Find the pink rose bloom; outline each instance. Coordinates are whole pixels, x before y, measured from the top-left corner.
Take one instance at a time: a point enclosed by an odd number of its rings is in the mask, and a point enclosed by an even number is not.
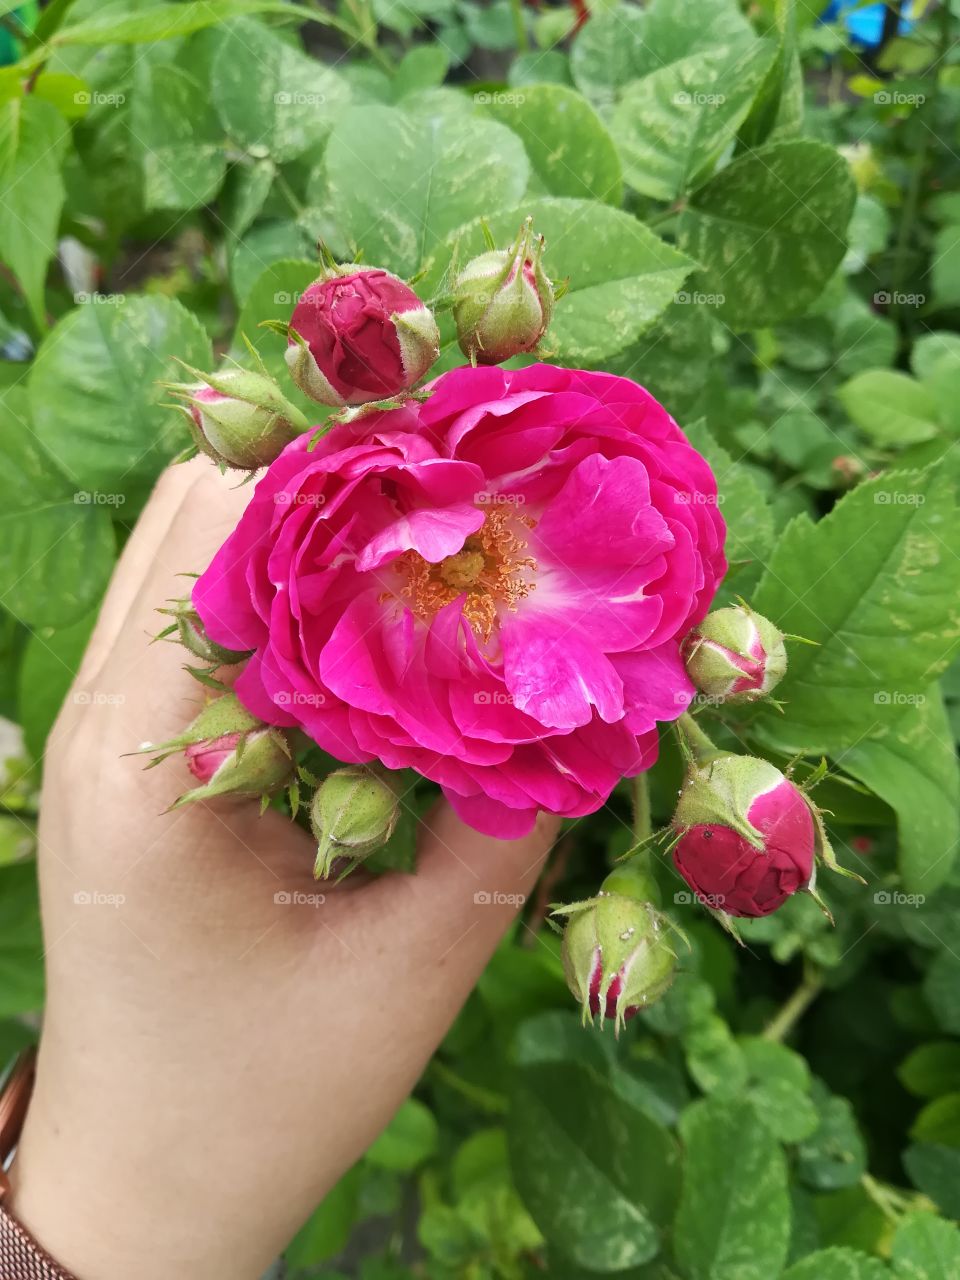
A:
[[[299,726],[333,757],[351,763],[378,759],[390,769],[411,767],[438,783],[461,817],[477,829],[508,839],[529,831],[539,809],[574,817],[598,810],[620,778],[646,770],[657,757],[657,722],[676,719],[695,694],[680,657],[681,637],[706,613],[726,566],[714,475],[661,405],[641,387],[624,378],[539,364],[522,370],[460,367],[436,379],[430,399],[339,425],[308,452],[306,436],[294,441],[265,473],[240,523],[194,588],[193,601],[213,642],[232,649],[255,651],[234,688],[249,711],[272,724]]]

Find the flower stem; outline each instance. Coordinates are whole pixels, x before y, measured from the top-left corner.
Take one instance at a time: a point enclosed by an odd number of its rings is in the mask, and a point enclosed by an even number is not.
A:
[[[781,1043],[790,1033],[812,1003],[823,989],[822,979],[812,969],[807,971],[802,982],[763,1031],[763,1039]]]
[[[523,7],[523,0],[510,0],[510,6],[516,35],[517,47],[520,52],[527,52],[530,48],[524,20]]]
[[[699,726],[692,715],[686,712],[675,722],[683,753],[699,764],[705,764],[723,754],[704,731]]]
[[[642,843],[648,839],[652,832],[651,808],[648,777],[646,773],[641,773],[632,780],[633,824],[633,830],[634,840],[636,844]]]

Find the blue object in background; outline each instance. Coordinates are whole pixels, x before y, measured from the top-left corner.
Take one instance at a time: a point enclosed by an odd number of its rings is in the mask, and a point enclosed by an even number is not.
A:
[[[869,48],[876,48],[881,42],[886,5],[878,3],[857,7],[857,0],[833,0],[821,16],[821,22],[840,21],[848,33],[860,44]],[[907,34],[914,27],[912,0],[903,5],[898,34]]]
[[[13,64],[23,55],[19,42],[6,25],[0,28],[0,66]],[[15,20],[21,26],[25,33],[33,30],[39,15],[39,7],[37,3],[30,3],[13,10],[9,16]]]

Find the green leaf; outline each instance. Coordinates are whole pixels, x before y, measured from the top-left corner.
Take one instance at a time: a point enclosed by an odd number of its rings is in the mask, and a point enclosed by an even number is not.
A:
[[[846,161],[831,147],[808,139],[771,144],[738,158],[692,195],[678,225],[678,246],[704,266],[707,290],[725,295],[719,315],[734,329],[774,324],[803,311],[820,294],[844,255],[846,228],[853,209],[855,186]]]
[[[450,56],[447,50],[439,45],[422,44],[413,47],[406,53],[397,66],[392,82],[393,95],[396,100],[402,99],[405,95],[443,84],[450,66]]]
[[[612,107],[620,91],[648,69],[644,38],[648,15],[634,4],[623,4],[595,13],[577,36],[571,51],[571,72],[576,85],[585,96],[602,110]]]
[[[644,34],[646,65],[650,69],[690,55],[745,39],[752,35],[752,28],[741,11],[739,0],[655,0],[648,10],[648,19]]]
[[[69,134],[67,124],[51,104],[29,95],[0,105],[0,251],[0,258],[12,271],[21,285],[36,325],[44,327],[44,284],[48,265],[54,253],[64,192],[60,169]]]
[[[952,1041],[940,1041],[919,1046],[911,1052],[898,1069],[897,1075],[903,1085],[914,1095],[924,1098],[934,1098],[950,1092],[960,1087],[960,1043]]]
[[[791,750],[830,751],[850,744],[864,734],[895,722],[947,665],[960,633],[960,561],[951,550],[960,535],[952,482],[942,473],[904,471],[886,474],[861,484],[815,525],[806,517],[795,518],[780,537],[752,604],[785,631],[817,643],[791,646],[789,669],[776,694],[788,704],[786,716],[762,713],[762,731]]]
[[[676,1191],[678,1152],[669,1132],[617,1095],[602,1075],[573,1063],[546,1063],[516,1071],[508,1132],[510,1151],[518,1192],[547,1241],[580,1265],[597,1272],[622,1271],[651,1259],[659,1249],[659,1228],[670,1214]]]
[[[422,1102],[410,1097],[401,1106],[386,1129],[366,1152],[366,1159],[377,1167],[397,1172],[409,1172],[428,1160],[435,1152],[438,1144],[438,1125],[432,1113]]]
[[[914,1185],[937,1204],[941,1211],[952,1217],[960,1217],[960,1150],[936,1144],[919,1144],[910,1147],[903,1153],[903,1163]]]
[[[169,395],[159,383],[183,380],[176,358],[201,369],[212,366],[210,342],[196,318],[174,299],[153,295],[106,302],[91,301],[66,315],[40,347],[27,385],[37,436],[78,488],[87,492],[94,505],[102,503],[128,517],[165,464],[184,446],[186,434],[178,414],[168,407]]]
[[[41,1009],[43,1001],[43,947],[41,934],[35,863],[29,859],[0,868],[0,1018],[8,1018]]]
[[[683,1188],[674,1230],[674,1251],[683,1271],[692,1280],[767,1280],[779,1274],[787,1256],[790,1228],[790,1210],[785,1159],[779,1145],[747,1101],[706,1100],[689,1107],[680,1121],[685,1148]]]
[[[137,80],[132,105],[132,133],[140,153],[144,176],[144,196],[147,209],[189,210],[208,203],[219,189],[226,171],[226,160],[221,126],[209,102],[208,93],[193,78],[176,66],[154,65],[146,61],[137,66]]]
[[[220,24],[240,15],[259,13],[284,15],[302,21],[307,18],[319,21],[316,9],[303,5],[279,3],[275,0],[191,0],[187,3],[159,3],[146,6],[126,15],[119,15],[113,12],[61,28],[54,38],[54,45],[77,44],[97,45],[146,43],[189,35],[204,28]]]
[[[493,95],[486,111],[518,135],[523,143],[535,174],[549,195],[597,199],[618,207],[622,199],[622,182],[619,158],[611,136],[594,110],[579,93],[560,85],[534,85],[512,94]]]
[[[936,956],[928,969],[924,983],[924,995],[941,1028],[948,1033],[960,1035],[960,958],[951,949],[945,949]],[[938,940],[938,935],[934,935],[932,940]]]
[[[866,1169],[866,1152],[853,1109],[848,1100],[830,1093],[819,1081],[815,1081],[812,1093],[820,1114],[820,1124],[813,1134],[799,1145],[797,1152],[797,1172],[801,1181],[814,1188],[831,1191],[852,1186],[859,1182]]]
[[[358,1202],[362,1176],[362,1166],[356,1165],[344,1175],[327,1194],[322,1202],[285,1251],[284,1259],[288,1268],[294,1272],[299,1268],[313,1267],[326,1261],[342,1251],[349,1239],[358,1215]]]
[[[286,340],[259,325],[268,319],[288,321],[300,295],[319,275],[319,264],[315,261],[285,259],[271,265],[259,275],[247,294],[237,324],[230,350],[231,357],[246,365],[250,363],[250,357],[243,339],[245,335],[260,354],[270,373],[283,381],[284,390],[296,403],[298,395],[287,374],[285,360]]]
[[[736,567],[745,563],[765,563],[774,540],[773,513],[758,485],[748,469],[737,461],[713,439],[702,424],[695,424],[686,431],[692,443],[707,459],[714,471],[717,481],[720,508],[727,525],[726,554],[733,578]]]
[[[877,1259],[853,1249],[841,1247],[834,1247],[812,1253],[788,1269],[783,1276],[783,1280],[884,1280],[889,1274],[884,1264]]]
[[[954,738],[939,689],[934,684],[927,693],[907,695],[915,700],[890,723],[882,725],[870,736],[846,748],[838,758],[843,770],[862,782],[896,811],[899,831],[898,864],[906,893],[931,893],[948,879],[960,845],[960,768],[955,749]]]
[[[210,94],[225,130],[238,143],[257,157],[271,156],[280,161],[291,160],[322,144],[338,114],[345,108],[350,96],[347,86],[338,74],[252,19],[240,19],[227,25],[220,37],[211,72]]]
[[[87,613],[102,592],[113,566],[115,544],[108,507],[94,503],[90,493],[79,493],[42,447],[32,429],[23,390],[12,388],[0,396],[0,604],[21,621],[36,626],[63,626]]]
[[[933,249],[931,263],[933,301],[936,307],[952,307],[960,303],[960,227],[952,224],[943,228],[936,233]]]
[[[371,106],[349,110],[334,128],[326,153],[329,212],[346,239],[358,245],[367,261],[407,276],[416,272],[446,235],[473,218],[517,204],[526,187],[530,167],[519,138],[501,125],[483,120],[454,118],[423,119],[389,107]]]
[[[633,189],[652,198],[670,201],[686,190],[715,161],[735,135],[778,52],[772,41],[753,41],[748,44],[693,54],[656,70],[627,87],[611,119],[611,130],[622,160],[625,180]]]
[[[496,243],[509,243],[526,214],[532,215],[536,229],[546,237],[545,268],[555,281],[569,277],[570,289],[558,303],[543,345],[546,357],[571,365],[596,364],[637,339],[672,301],[692,266],[689,261],[632,217],[594,201],[542,199],[488,219]],[[478,222],[463,229],[444,253],[436,255],[421,289],[427,297],[431,286],[437,288],[453,254],[460,265],[484,249],[484,239]],[[589,235],[590,253],[584,253],[584,237]]]
[[[953,1092],[933,1100],[922,1109],[911,1127],[910,1134],[916,1141],[935,1143],[960,1148],[960,1092]]]
[[[888,369],[871,369],[859,373],[837,390],[838,397],[853,422],[880,447],[906,446],[933,438],[939,431],[937,405],[933,395],[918,381],[906,374]]]
[[[44,629],[32,634],[26,645],[18,679],[18,705],[27,747],[34,759],[39,760],[43,754],[47,737],[76,674],[96,620],[96,613],[89,613],[73,624],[56,630]],[[89,568],[85,567],[84,572],[89,574]]]
[[[918,1213],[909,1215],[901,1221],[893,1241],[891,1256],[893,1273],[897,1280],[945,1280],[960,1273],[960,1232],[955,1225],[927,1213]]]

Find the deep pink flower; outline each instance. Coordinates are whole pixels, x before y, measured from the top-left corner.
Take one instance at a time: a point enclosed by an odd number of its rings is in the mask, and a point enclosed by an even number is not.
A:
[[[428,400],[337,426],[310,452],[304,437],[291,444],[263,477],[241,522],[194,588],[193,599],[212,640],[229,648],[256,651],[234,687],[251,712],[275,724],[300,726],[329,753],[348,763],[379,759],[389,768],[411,767],[439,783],[461,816],[477,828],[509,839],[530,830],[539,808],[573,817],[601,807],[620,777],[646,770],[657,756],[656,721],[675,719],[695,692],[680,661],[679,639],[704,616],[726,567],[714,476],[667,413],[644,389],[624,378],[539,364],[518,371],[463,367],[439,377]]]
[[[201,783],[209,783],[223,764],[234,756],[236,749],[244,735],[238,731],[208,741],[188,745],[185,749],[184,753],[189,770]]]

